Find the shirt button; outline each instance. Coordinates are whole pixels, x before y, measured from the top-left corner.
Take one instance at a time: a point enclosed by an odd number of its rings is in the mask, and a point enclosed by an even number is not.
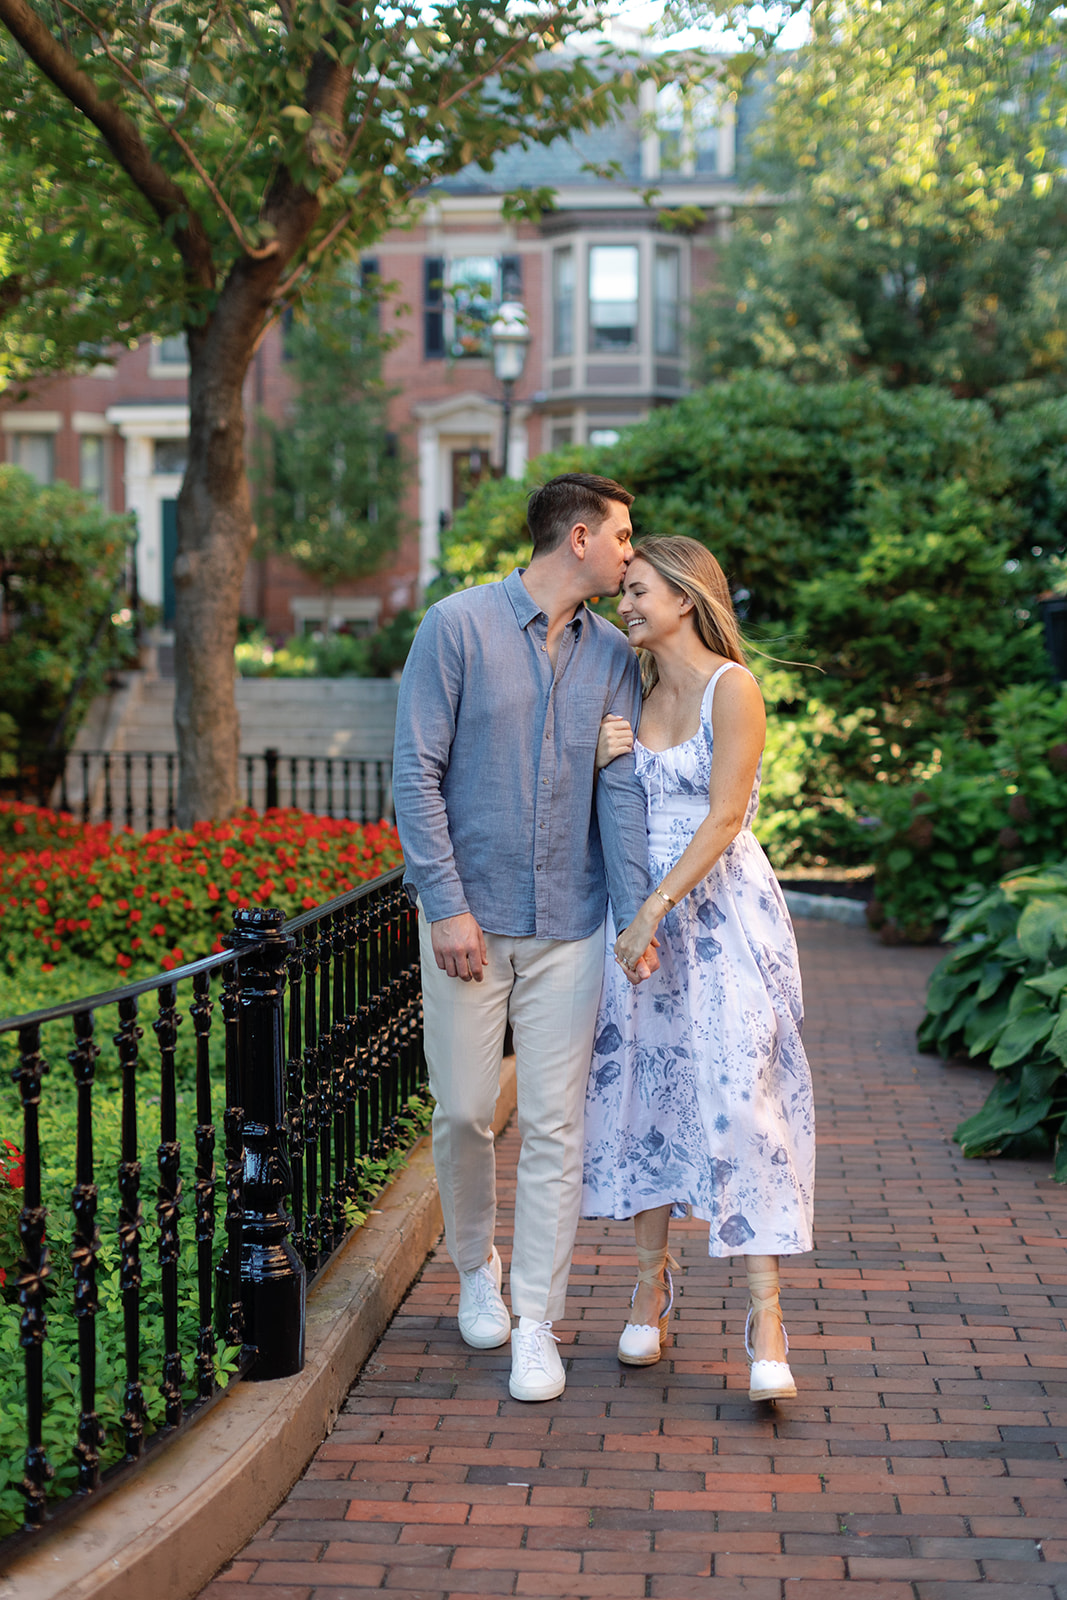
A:
[[[544,777],[542,781],[544,785],[548,785],[550,781],[548,777]]]
[[[542,865],[541,864],[537,864],[536,869],[539,873],[542,869]]]
[[[539,827],[540,829],[544,829],[546,825],[543,821],[539,823]]]

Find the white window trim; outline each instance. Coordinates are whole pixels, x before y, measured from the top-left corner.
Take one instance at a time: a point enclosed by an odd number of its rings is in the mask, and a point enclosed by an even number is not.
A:
[[[159,336],[152,336],[149,358],[148,378],[159,379],[167,378],[176,379],[187,379],[190,375],[190,367],[188,362],[162,362],[158,357],[158,352],[161,342]]]
[[[56,434],[61,430],[63,423],[63,414],[58,411],[23,411],[14,409],[4,412],[0,418],[0,430],[9,434],[37,433],[42,434]]]

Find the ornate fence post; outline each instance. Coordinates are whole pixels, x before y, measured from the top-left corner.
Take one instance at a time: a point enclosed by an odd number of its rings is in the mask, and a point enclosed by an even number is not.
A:
[[[257,1358],[250,1376],[257,1380],[291,1375],[303,1369],[304,1351],[306,1272],[291,1242],[292,1219],[282,1204],[292,1182],[286,1145],[286,1113],[284,1093],[285,1047],[283,1028],[283,999],[290,942],[281,932],[285,914],[273,908],[237,910],[228,943],[238,958],[237,1021],[240,1103],[244,1112],[243,1221],[240,1274],[246,1341],[257,1346]]]

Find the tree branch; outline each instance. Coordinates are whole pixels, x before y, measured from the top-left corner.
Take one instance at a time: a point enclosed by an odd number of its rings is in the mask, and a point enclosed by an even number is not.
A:
[[[179,148],[189,164],[200,178],[229,224],[243,251],[253,259],[264,259],[278,252],[277,242],[272,240],[262,247],[254,247],[247,240],[236,216],[188,143],[157,106],[151,94],[136,75],[110,47],[104,34],[73,0],[61,0],[62,4],[77,15],[97,38],[106,56],[145,101],[152,116]]]
[[[96,127],[122,169],[146,199],[161,222],[179,218],[173,237],[191,280],[205,288],[214,287],[215,273],[210,241],[197,213],[192,209],[182,188],[156,163],[133,119],[117,105],[105,99],[71,54],[53,35],[26,0],[0,0],[0,21],[51,83]]]

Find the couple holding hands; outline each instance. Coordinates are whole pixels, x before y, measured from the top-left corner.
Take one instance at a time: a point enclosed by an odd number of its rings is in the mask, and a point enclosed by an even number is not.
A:
[[[810,1073],[801,1042],[802,1000],[795,942],[781,891],[753,833],[766,720],[759,687],[746,668],[727,583],[714,557],[695,540],[669,536],[631,545],[630,494],[613,480],[571,473],[545,483],[529,497],[530,565],[495,583],[460,591],[431,607],[419,629],[400,684],[393,790],[409,889],[419,902],[426,1056],[434,1099],[433,1146],[449,1252],[460,1274],[459,1329],[477,1349],[512,1344],[511,1396],[531,1402],[557,1398],[567,1381],[551,1325],[562,1317],[578,1217],[633,1218],[638,1268],[631,1309],[617,1345],[620,1362],[645,1366],[659,1360],[675,1295],[668,1235],[670,1217],[692,1215],[708,1221],[710,1256],[745,1255],[751,1297],[745,1335],[752,1400],[794,1396],[778,1299],[778,1256],[811,1250],[814,1124]],[[501,1294],[502,1266],[494,1242],[496,1202],[492,1124],[507,1021],[514,1032],[520,1148],[509,1288],[515,1328]],[[594,596],[616,594],[629,640],[584,604]]]

